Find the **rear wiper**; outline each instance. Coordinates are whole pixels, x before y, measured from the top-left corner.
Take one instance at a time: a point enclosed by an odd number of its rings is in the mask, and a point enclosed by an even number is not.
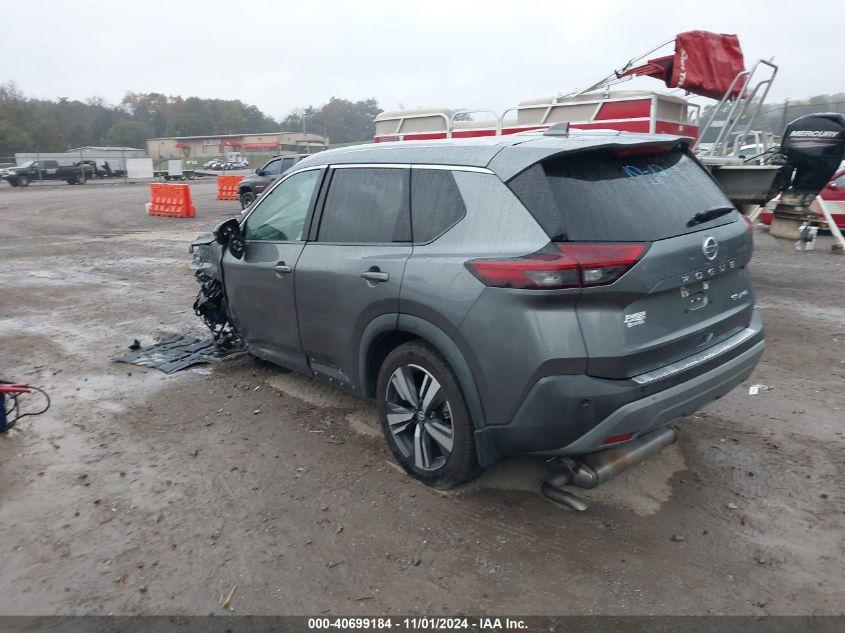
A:
[[[716,206],[705,210],[698,212],[687,222],[687,226],[690,227],[712,220],[727,214],[735,210],[734,206]]]

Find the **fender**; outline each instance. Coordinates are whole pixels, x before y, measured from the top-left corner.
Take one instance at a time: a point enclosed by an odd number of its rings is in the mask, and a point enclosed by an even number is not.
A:
[[[486,432],[486,426],[483,405],[472,372],[461,351],[451,338],[437,326],[421,318],[403,314],[385,314],[371,321],[362,334],[359,352],[359,381],[362,394],[365,390],[364,377],[369,374],[368,359],[368,351],[373,342],[379,335],[395,331],[405,332],[422,338],[441,353],[454,371],[464,394],[475,430],[477,456],[481,466],[486,467],[501,459],[502,454],[493,443]]]

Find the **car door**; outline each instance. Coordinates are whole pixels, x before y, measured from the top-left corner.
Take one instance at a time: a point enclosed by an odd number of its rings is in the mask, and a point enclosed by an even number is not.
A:
[[[363,330],[374,318],[398,313],[400,288],[406,262],[412,251],[410,240],[409,171],[406,166],[382,166],[378,167],[337,165],[330,168],[329,182],[313,241],[307,243],[297,264],[295,279],[298,312],[303,347],[312,371],[342,386],[355,387],[358,383],[358,359],[359,343]]]
[[[294,294],[295,267],[302,251],[311,213],[324,169],[312,168],[289,175],[270,190],[252,207],[242,226],[245,242],[244,258],[237,259],[227,249],[223,258],[224,282],[230,315],[249,352],[258,357],[289,367],[305,371],[308,367],[301,349]]]

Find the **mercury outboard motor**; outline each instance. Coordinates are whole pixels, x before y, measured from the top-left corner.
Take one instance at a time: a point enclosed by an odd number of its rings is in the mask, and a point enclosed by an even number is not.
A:
[[[845,156],[845,115],[837,113],[817,113],[804,116],[794,120],[786,128],[781,145],[780,152],[786,161],[775,180],[774,187],[781,192],[781,202],[793,206],[808,206],[830,180]]]

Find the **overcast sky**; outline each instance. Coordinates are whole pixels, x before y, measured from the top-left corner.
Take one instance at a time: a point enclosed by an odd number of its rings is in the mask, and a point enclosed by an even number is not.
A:
[[[321,104],[333,95],[354,100],[375,96],[384,110],[430,106],[504,109],[522,100],[583,88],[679,32],[694,29],[738,34],[747,62],[772,56],[781,67],[769,100],[845,91],[845,0],[795,1],[639,1],[517,2],[434,1],[350,2],[309,0],[297,2],[195,0],[191,2],[87,0],[41,1],[1,0],[0,39],[0,82],[13,80],[27,96],[82,99],[97,95],[116,104],[127,91],[243,100],[279,119],[296,107]],[[625,87],[662,87],[656,80],[641,79]]]

